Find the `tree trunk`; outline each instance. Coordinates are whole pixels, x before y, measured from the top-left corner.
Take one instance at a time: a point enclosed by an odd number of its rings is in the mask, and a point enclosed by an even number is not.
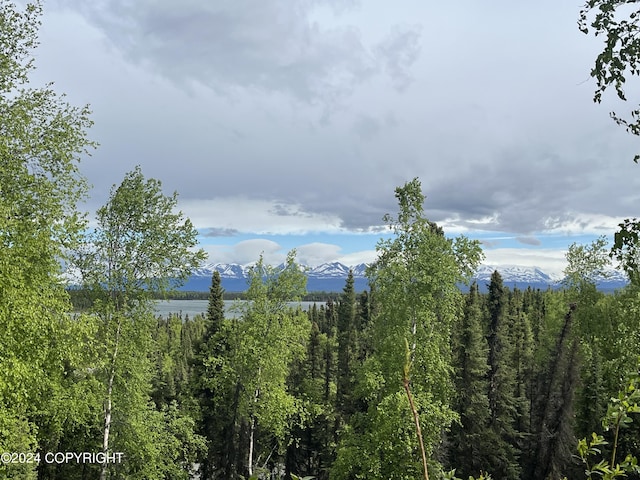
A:
[[[119,339],[121,328],[121,321],[119,319],[116,334],[114,351],[111,361],[111,367],[107,387],[107,392],[105,404],[104,430],[103,437],[103,445],[102,449],[105,456],[105,461],[103,462],[100,476],[100,480],[106,480],[108,463],[107,464],[106,457],[108,453],[112,411],[112,394],[115,375],[115,364],[118,351]]]
[[[255,417],[252,416],[250,422],[250,436],[249,441],[248,464],[248,471],[250,477],[253,473],[253,455],[254,443],[255,421]]]
[[[250,436],[249,443],[248,464],[248,468],[249,476],[253,475],[253,461],[254,441],[254,437],[256,425],[256,420],[254,415],[252,413],[250,421]],[[254,396],[254,404],[258,402],[259,395],[260,391],[259,387],[255,389]],[[258,378],[260,378],[261,369],[259,367],[258,372]]]
[[[424,479],[429,480],[428,472],[428,468],[426,454],[419,420],[419,416],[416,408],[414,403],[409,384],[409,380],[406,375],[403,381],[403,385],[408,398],[408,399],[413,416],[420,448],[421,452],[421,458],[423,467]]]

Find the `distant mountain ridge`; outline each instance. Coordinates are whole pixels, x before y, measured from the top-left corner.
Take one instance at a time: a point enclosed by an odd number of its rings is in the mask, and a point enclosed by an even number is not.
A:
[[[496,269],[500,272],[505,286],[512,288],[526,289],[527,287],[543,289],[551,288],[555,289],[561,287],[562,278],[548,274],[538,267],[511,265],[492,266],[488,265],[481,265],[472,280],[477,282],[481,291],[486,291],[492,274]],[[354,287],[358,292],[368,288],[368,282],[365,276],[367,265],[363,263],[351,267],[338,262],[331,262],[312,267],[305,267],[307,276],[307,291],[341,292],[344,287],[349,270],[353,270],[354,280]],[[244,265],[220,263],[210,263],[196,270],[180,290],[205,291],[209,289],[213,272],[218,271],[221,276],[223,289],[230,292],[237,292],[246,290],[247,286],[248,273],[253,264]],[[620,271],[611,269],[606,276],[597,278],[596,283],[599,289],[603,291],[611,291],[621,288],[628,283],[626,276]]]
[[[367,265],[363,263],[353,266],[347,266],[339,262],[331,262],[312,267],[303,266],[306,270],[308,291],[340,292],[343,288],[350,269],[354,273],[354,287],[358,292],[368,288],[368,282],[365,276]],[[253,263],[245,265],[220,263],[210,263],[196,270],[181,289],[187,291],[206,291],[210,286],[212,276],[214,271],[219,271],[222,281],[222,287],[228,292],[237,292],[246,290],[249,270],[253,267]],[[283,267],[283,264],[275,268]]]

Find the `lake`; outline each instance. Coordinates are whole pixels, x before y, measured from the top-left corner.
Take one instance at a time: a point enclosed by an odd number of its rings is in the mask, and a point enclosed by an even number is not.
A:
[[[208,300],[156,300],[155,314],[166,318],[170,314],[174,313],[176,314],[180,313],[184,316],[188,315],[192,319],[195,315],[202,314],[206,314],[208,306]],[[229,300],[224,300],[225,316],[228,318],[235,316],[232,310],[232,306],[237,302]],[[323,302],[293,302],[289,304],[292,306],[300,305],[303,310],[309,309],[316,303],[319,308]]]

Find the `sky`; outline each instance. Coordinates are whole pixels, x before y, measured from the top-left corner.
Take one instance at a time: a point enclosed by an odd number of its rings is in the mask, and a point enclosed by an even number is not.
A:
[[[138,164],[146,176],[160,179],[167,193],[179,192],[179,208],[195,223],[210,262],[251,263],[262,253],[269,263],[280,263],[290,248],[297,248],[299,262],[312,266],[334,260],[350,265],[374,260],[376,242],[387,233],[382,216],[398,211],[393,189],[418,176],[426,196],[425,215],[452,236],[463,234],[482,242],[487,264],[536,266],[558,276],[564,267],[564,254],[571,243],[588,243],[603,234],[611,238],[619,221],[639,214],[640,168],[631,158],[640,151],[640,139],[627,134],[609,118],[609,110],[628,111],[633,105],[618,104],[610,94],[599,105],[592,102],[595,83],[589,75],[602,40],[581,34],[576,26],[581,2],[542,0],[532,2],[459,0],[455,2],[364,0],[47,0],[31,82],[36,86],[51,82],[74,105],[90,104],[94,123],[89,136],[101,145],[80,166],[93,188],[84,207],[91,213],[106,202],[110,189]]]

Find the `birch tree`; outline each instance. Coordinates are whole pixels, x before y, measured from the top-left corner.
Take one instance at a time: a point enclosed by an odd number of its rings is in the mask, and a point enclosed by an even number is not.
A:
[[[332,478],[413,479],[424,476],[415,428],[420,425],[427,456],[432,453],[439,440],[442,428],[451,422],[454,416],[449,404],[452,386],[450,330],[453,320],[462,312],[462,298],[457,284],[469,277],[481,259],[479,244],[462,237],[447,239],[442,229],[425,218],[423,210],[424,196],[417,178],[396,189],[399,211],[398,216],[384,216],[395,238],[380,241],[377,246],[378,260],[368,272],[376,308],[372,323],[372,353],[362,367],[356,389],[368,408],[366,415],[356,415],[342,437]],[[418,419],[415,414],[419,411],[424,412]]]
[[[61,275],[63,262],[84,227],[84,219],[78,214],[77,203],[86,195],[87,183],[78,170],[79,159],[94,146],[86,135],[91,123],[88,107],[74,107],[48,85],[36,89],[28,78],[34,67],[33,53],[38,43],[37,37],[42,9],[39,2],[29,3],[22,10],[9,2],[0,0],[0,331],[0,451],[35,452],[47,439],[43,437],[48,431],[58,435],[65,424],[72,420],[74,404],[70,392],[63,392],[62,380],[66,367],[79,361],[78,330],[66,315],[70,308]],[[30,465],[0,465],[0,477],[27,478],[34,474]],[[65,408],[61,399],[66,396],[68,400]]]
[[[180,211],[176,212],[177,194],[165,195],[158,180],[144,178],[140,168],[136,168],[126,175],[119,187],[113,187],[108,203],[97,211],[97,228],[89,237],[84,250],[78,255],[77,262],[85,284],[95,295],[93,312],[98,324],[98,347],[101,377],[104,384],[104,415],[102,449],[105,454],[110,451],[114,415],[122,417],[127,414],[134,418],[146,410],[149,402],[152,351],[151,330],[155,323],[153,315],[153,295],[170,291],[186,279],[190,272],[204,260],[204,251],[195,249],[197,232],[190,221]],[[103,480],[107,477],[107,463],[104,463],[99,477]],[[146,419],[140,419],[137,425],[144,425]],[[135,427],[136,423],[128,422],[128,428]]]
[[[261,445],[264,453],[263,458],[268,458],[270,451],[277,452],[291,425],[291,421],[299,412],[299,404],[287,388],[286,382],[293,362],[304,357],[310,331],[310,325],[307,315],[299,309],[290,306],[289,302],[299,301],[306,290],[306,277],[295,260],[295,250],[288,254],[284,267],[279,269],[266,265],[260,260],[251,271],[246,297],[248,301],[238,305],[240,316],[237,320],[233,359],[233,370],[242,392],[239,401],[239,415],[247,425],[249,435],[246,447],[246,474],[253,475],[257,469],[255,464],[258,434],[264,432],[263,438],[270,439],[268,443]]]

